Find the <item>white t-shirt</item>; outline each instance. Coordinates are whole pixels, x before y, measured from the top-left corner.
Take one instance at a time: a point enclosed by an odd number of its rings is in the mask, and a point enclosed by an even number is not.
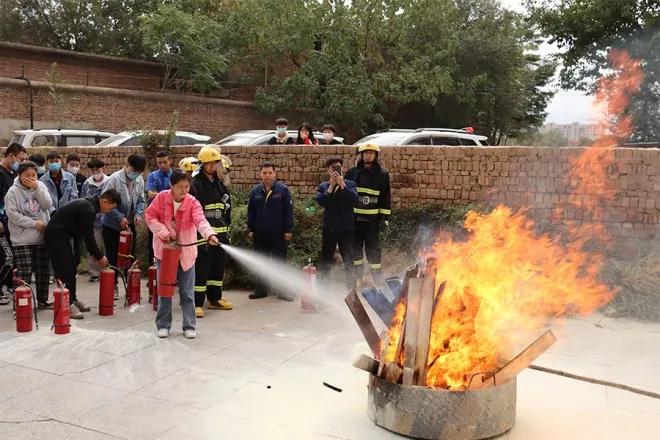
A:
[[[175,202],[177,201],[173,199],[174,209],[174,213],[175,215],[178,211],[180,207],[182,202]]]

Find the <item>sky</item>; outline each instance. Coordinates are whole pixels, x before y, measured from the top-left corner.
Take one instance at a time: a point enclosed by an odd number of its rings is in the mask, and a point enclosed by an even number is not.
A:
[[[556,84],[555,87],[556,93],[547,108],[548,115],[545,122],[563,123],[579,122],[584,123],[593,121],[592,97],[585,96],[582,92],[561,90]],[[500,0],[501,4],[506,7],[519,12],[525,12],[525,8],[523,5],[523,0]],[[541,54],[549,54],[558,51],[557,47],[550,45],[543,45],[540,49]]]

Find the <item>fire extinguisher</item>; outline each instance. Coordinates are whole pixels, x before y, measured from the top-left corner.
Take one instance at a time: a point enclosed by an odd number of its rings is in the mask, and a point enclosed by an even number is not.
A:
[[[115,271],[109,268],[100,271],[99,294],[99,315],[104,316],[112,316],[114,313],[114,298],[115,276]]]
[[[16,328],[17,332],[29,332],[33,330],[32,323],[33,316],[38,331],[38,326],[36,304],[33,291],[30,286],[20,280],[19,279],[18,287],[15,288],[14,297],[16,320]]]
[[[51,329],[56,334],[68,334],[70,331],[70,314],[69,291],[58,279],[57,283],[58,285],[54,290],[53,294],[54,296],[54,302],[53,323]]]
[[[156,311],[158,307],[157,281],[157,269],[155,265],[151,265],[148,269],[148,282],[149,300],[153,306],[153,310]]]
[[[180,254],[180,248],[176,246],[168,244],[163,247],[162,257],[160,265],[160,269],[158,277],[158,289],[157,296],[172,298],[177,284],[177,276]]]
[[[117,267],[123,269],[127,269],[131,266],[132,262],[133,256],[131,255],[132,247],[133,236],[130,230],[121,230],[119,237],[119,241],[117,257]]]
[[[304,312],[314,312],[318,309],[315,304],[315,285],[317,270],[313,264],[310,257],[307,265],[303,267],[303,271],[305,278],[309,280],[308,287],[301,295],[301,307]]]
[[[139,304],[141,300],[141,288],[140,284],[141,276],[141,272],[137,265],[138,261],[137,259],[131,267],[128,272],[127,284],[126,305],[130,306],[134,304]]]

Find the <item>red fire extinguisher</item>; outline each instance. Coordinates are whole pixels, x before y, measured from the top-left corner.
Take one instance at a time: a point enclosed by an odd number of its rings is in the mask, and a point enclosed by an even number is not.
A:
[[[14,289],[14,298],[16,306],[16,328],[17,332],[29,332],[33,330],[32,323],[33,315],[36,321],[36,310],[34,310],[33,294],[31,288],[24,284]]]
[[[158,279],[158,296],[165,297],[172,297],[177,285],[177,276],[180,254],[180,248],[172,245],[165,245],[163,248],[162,257]]]
[[[303,271],[305,278],[309,280],[308,287],[301,295],[301,307],[304,312],[314,312],[318,309],[315,304],[315,283],[317,271],[316,267],[312,263],[310,257],[308,260],[308,265],[303,267]]]
[[[53,313],[54,317],[51,329],[56,334],[68,334],[70,331],[70,314],[69,291],[58,279],[58,286],[55,288],[53,293],[54,297],[54,311]]]
[[[100,271],[99,294],[99,315],[104,316],[112,316],[114,313],[114,299],[115,277],[115,271],[108,268]]]
[[[130,230],[123,230],[120,232],[117,259],[117,267],[123,269],[127,269],[131,266],[132,262],[133,256],[131,255],[132,247],[133,236]]]
[[[128,271],[127,286],[126,305],[130,306],[134,304],[139,304],[141,300],[141,288],[140,284],[141,276],[141,272],[137,265],[138,261],[136,260],[135,262]]]
[[[156,311],[158,307],[157,281],[157,269],[155,265],[151,265],[148,269],[148,280],[149,300],[153,306],[153,310]]]

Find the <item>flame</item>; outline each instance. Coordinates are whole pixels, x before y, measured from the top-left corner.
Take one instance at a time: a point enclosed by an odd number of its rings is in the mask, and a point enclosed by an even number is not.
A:
[[[569,224],[568,234],[554,236],[539,234],[524,210],[514,211],[506,206],[498,206],[489,215],[472,211],[467,214],[464,225],[470,234],[466,241],[438,240],[427,256],[435,259],[436,286],[445,281],[446,285],[432,316],[426,385],[455,390],[466,389],[473,375],[496,370],[512,357],[517,335],[530,335],[567,316],[587,315],[609,302],[615,293],[597,278],[603,263],[603,255],[585,251],[585,244],[594,238],[607,239],[607,230],[602,226],[605,202],[616,196],[615,188],[608,176],[608,168],[616,165],[613,146],[632,132],[632,121],[626,113],[632,94],[638,91],[643,77],[640,60],[631,59],[627,53],[613,51],[610,56],[613,73],[600,80],[597,98],[605,110],[601,121],[603,129],[608,135],[597,141],[574,160],[569,174],[572,190],[568,203],[584,211],[584,224]],[[385,362],[403,362],[399,349],[407,310],[404,297],[397,306],[388,334],[389,344],[385,353]]]

